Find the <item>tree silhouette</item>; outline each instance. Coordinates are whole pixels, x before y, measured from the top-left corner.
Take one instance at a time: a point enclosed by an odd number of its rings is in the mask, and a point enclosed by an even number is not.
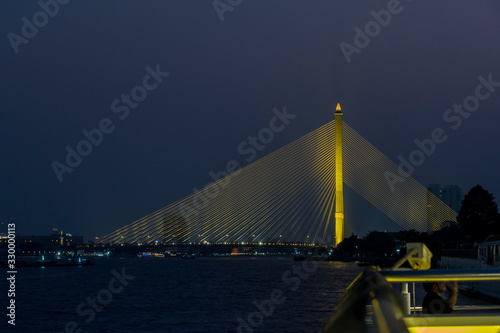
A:
[[[500,233],[500,217],[497,204],[494,200],[494,196],[479,185],[477,185],[470,190],[464,197],[460,211],[457,217],[457,221],[465,234],[470,235],[474,241],[483,242],[488,235]]]
[[[463,243],[465,239],[463,230],[457,222],[453,221],[444,221],[441,228],[432,234],[432,238],[439,241],[443,248],[458,248],[460,243]]]
[[[348,238],[344,238],[344,240],[340,243],[338,245],[335,251],[337,255],[341,257],[345,257],[359,254],[361,251],[363,240],[358,237],[357,235],[351,234],[352,235]]]
[[[392,254],[396,254],[395,244],[394,240],[389,237],[386,232],[370,231],[364,238],[364,245],[363,247],[367,254],[371,254],[375,256],[382,257],[387,256]]]

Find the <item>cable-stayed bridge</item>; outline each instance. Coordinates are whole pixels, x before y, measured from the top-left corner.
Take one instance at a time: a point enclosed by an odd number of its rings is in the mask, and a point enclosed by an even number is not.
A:
[[[103,237],[100,242],[112,244],[125,243],[129,244],[244,243],[278,243],[285,240],[306,243],[318,242],[336,244],[342,240],[335,241],[336,160],[335,151],[335,120],[319,128],[264,157],[208,185],[202,189],[164,207]],[[445,221],[456,221],[456,213],[410,176],[399,170],[397,165],[346,124],[342,121],[343,173],[343,182],[402,227],[419,231],[437,231]],[[349,216],[344,220],[349,224]]]

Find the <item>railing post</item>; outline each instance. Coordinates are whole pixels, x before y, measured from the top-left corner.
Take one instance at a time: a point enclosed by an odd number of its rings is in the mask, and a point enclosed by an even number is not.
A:
[[[406,316],[409,316],[411,313],[411,295],[408,290],[408,284],[409,283],[405,282],[401,284],[401,288],[402,290],[401,295],[403,303],[404,308],[404,312]]]

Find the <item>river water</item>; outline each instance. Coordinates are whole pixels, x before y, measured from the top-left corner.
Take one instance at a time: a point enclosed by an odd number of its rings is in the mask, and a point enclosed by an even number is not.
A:
[[[289,257],[220,257],[183,260],[177,258],[156,258],[96,259],[96,266],[78,267],[27,268],[18,269],[16,284],[16,331],[21,332],[242,332],[303,332],[318,332],[347,287],[362,270],[354,263],[330,262],[295,262]],[[2,294],[8,290],[6,282],[2,279]],[[0,327],[8,327],[5,313]],[[7,306],[6,297],[2,297],[2,307]]]
[[[0,331],[35,332],[161,332],[186,333],[190,332],[285,333],[317,333],[343,295],[345,289],[362,270],[354,263],[304,261],[295,263],[291,257],[203,257],[193,260],[184,260],[177,258],[153,258],[95,259],[95,266],[72,267],[23,268],[16,271],[16,327],[7,324],[8,286],[4,269],[0,285],[0,305],[4,312],[1,316]],[[489,303],[460,295],[457,305]],[[416,284],[417,305],[421,304],[424,293],[420,284]],[[396,291],[401,286],[395,284]]]

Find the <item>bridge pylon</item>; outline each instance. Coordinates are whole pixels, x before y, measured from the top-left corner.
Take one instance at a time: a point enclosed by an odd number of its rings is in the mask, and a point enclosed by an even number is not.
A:
[[[335,184],[336,188],[335,197],[335,247],[344,239],[344,218],[343,195],[343,172],[342,145],[342,116],[343,114],[339,103],[337,103],[335,115]]]

